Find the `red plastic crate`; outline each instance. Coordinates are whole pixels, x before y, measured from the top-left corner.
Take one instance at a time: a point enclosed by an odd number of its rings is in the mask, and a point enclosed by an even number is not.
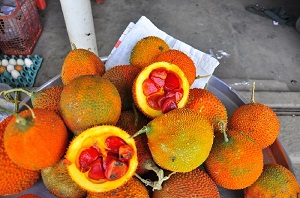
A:
[[[37,7],[34,0],[24,0],[22,4],[18,4],[18,0],[16,0],[16,8],[14,12],[10,15],[0,16],[0,48],[4,54],[9,55],[29,55],[31,54],[40,35],[42,31],[42,28],[38,13]]]

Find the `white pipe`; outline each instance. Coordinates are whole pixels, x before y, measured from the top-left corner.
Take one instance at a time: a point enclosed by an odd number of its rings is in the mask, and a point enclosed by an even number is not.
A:
[[[96,38],[95,34],[94,25],[90,0],[60,0],[61,5],[64,18],[69,38],[70,43],[73,50],[72,44],[73,42],[77,48],[82,48],[87,49],[93,52],[98,56],[98,52]]]

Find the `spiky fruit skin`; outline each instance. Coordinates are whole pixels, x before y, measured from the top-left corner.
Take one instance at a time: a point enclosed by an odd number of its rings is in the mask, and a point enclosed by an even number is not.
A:
[[[99,193],[95,192],[88,192],[87,198],[123,198],[127,197],[134,198],[150,198],[149,194],[146,188],[143,183],[136,178],[137,177],[132,177],[130,180],[123,185],[113,190],[106,192]]]
[[[148,36],[144,38],[143,38],[136,43],[131,52],[130,57],[130,64],[136,66],[143,68],[149,65],[154,62],[158,55],[159,55],[163,52],[169,50],[169,47],[167,43],[162,39],[158,37],[154,36]]]
[[[97,125],[104,124],[110,124],[115,125],[119,118],[121,111],[121,99],[118,91],[114,85],[108,80],[101,78],[103,77],[92,75],[88,75],[84,76],[81,76],[73,80],[68,84],[64,88],[61,94],[61,98],[59,103],[61,115],[68,128],[75,134],[77,135],[86,129]]]
[[[71,142],[66,153],[64,161],[67,165],[68,172],[72,179],[80,186],[84,189],[90,192],[107,192],[115,189],[121,186],[127,182],[134,174],[136,170],[138,164],[137,153],[137,149],[135,144],[135,140],[125,131],[118,127],[111,125],[103,125],[90,128],[84,131],[75,137]],[[99,151],[101,152],[101,156],[98,156],[98,158],[104,158],[109,155],[109,148],[106,143],[106,139],[113,136],[118,137],[124,141],[132,150],[131,154],[131,158],[126,162],[127,166],[126,172],[121,176],[116,179],[110,180],[106,178],[100,178],[99,180],[95,180],[89,177],[89,172],[82,172],[80,166],[80,156],[81,152],[91,147],[98,147]],[[102,164],[104,169],[105,164]],[[121,166],[118,163],[117,166]]]
[[[241,106],[234,111],[232,116],[230,120],[230,129],[242,131],[252,137],[256,141],[257,141],[261,148],[266,148],[274,142],[278,136],[280,132],[280,123],[278,118],[274,111],[269,107],[263,104],[257,103],[250,103]]]
[[[186,173],[177,173],[173,175],[167,180],[163,182],[162,190],[155,190],[153,193],[152,198],[174,198],[191,197],[214,198],[219,198],[220,196],[217,186],[207,173],[203,170],[198,168]]]
[[[81,198],[86,196],[87,192],[75,183],[71,178],[69,174],[66,166],[61,159],[60,161],[52,166],[46,168],[41,170],[41,174],[43,182],[46,187],[51,193],[60,198]]]
[[[59,114],[59,102],[62,90],[63,90],[63,85],[56,85],[58,86],[53,86],[39,91],[34,93],[33,97],[32,98],[32,106],[35,108],[41,108],[50,110],[54,110],[55,112]]]
[[[3,196],[15,194],[19,193],[33,186],[36,181],[40,178],[40,172],[38,171],[34,171],[25,169],[15,164],[8,156],[5,150],[4,145],[3,136],[4,138],[4,132],[6,127],[9,122],[13,117],[9,116],[0,123],[0,176],[1,174],[0,181],[0,196]]]
[[[122,104],[122,110],[126,110],[131,109],[134,102],[132,96],[131,91],[132,93],[132,87],[135,79],[138,74],[141,70],[139,67],[130,65],[118,65],[114,67],[113,67],[105,72],[102,77],[112,82],[115,86],[119,92],[121,98]]]
[[[133,135],[140,129],[144,126],[147,125],[150,120],[150,119],[145,116],[140,112],[137,109],[136,111],[132,110],[128,110],[126,111],[122,111],[119,119],[116,125],[117,126],[128,132],[128,134]],[[151,153],[148,146],[147,137],[146,135],[140,135],[134,138],[136,143],[138,159],[138,166],[136,172],[136,173],[140,175],[144,174],[149,171],[143,167],[146,160],[152,159]]]
[[[60,116],[53,111],[42,109],[32,109],[35,115],[34,119],[30,110],[25,110],[19,113],[20,116],[26,119],[26,125],[21,122],[17,123],[16,118],[12,118],[5,129],[4,142],[5,149],[9,157],[13,162],[22,167],[31,170],[38,170],[55,164],[63,155],[66,150],[68,139],[68,134],[66,126]]]
[[[71,51],[70,51],[65,58],[63,65],[62,64],[61,78],[64,85],[68,84],[71,80],[77,77],[85,75],[94,75],[101,76],[105,73],[105,68],[104,64],[98,56],[92,52],[88,50],[84,49],[75,49]]]
[[[180,109],[175,109],[171,111],[153,119],[146,127],[146,132],[148,139],[148,145],[154,160],[158,165],[164,169],[176,172],[188,172],[200,166],[207,158],[212,147],[213,139],[213,130],[208,120],[195,111],[188,109],[182,108]]]
[[[244,190],[245,198],[259,197],[268,198],[274,198],[272,197],[281,198],[296,198],[300,196],[300,188],[296,178],[290,170],[278,164],[265,164],[263,170],[263,171],[259,178],[250,186]]]
[[[187,103],[185,107],[186,108],[192,109],[202,114],[210,120],[213,127],[215,131],[222,131],[222,129],[226,129],[227,127],[228,120],[228,116],[226,108],[222,102],[215,94],[210,91],[206,89],[196,88],[191,88],[189,94],[189,98]]]
[[[196,69],[195,65],[193,61],[188,55],[181,51],[176,49],[171,49],[161,53],[156,59],[155,61],[158,62],[164,61],[167,62],[177,65],[184,73],[188,80],[190,85],[192,85],[196,77]]]
[[[238,131],[229,130],[227,131],[228,139],[228,143],[224,139],[223,134],[219,133],[215,135],[213,146],[209,155],[204,164],[206,169],[216,184],[224,188],[234,190],[242,189],[247,187],[254,183],[257,178],[259,177],[262,172],[263,166],[263,154],[262,150],[256,142],[249,136]]]

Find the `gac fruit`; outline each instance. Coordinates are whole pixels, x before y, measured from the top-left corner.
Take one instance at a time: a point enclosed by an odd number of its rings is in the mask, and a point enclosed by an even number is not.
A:
[[[134,82],[132,90],[133,98],[135,103],[140,110],[147,116],[151,118],[154,118],[175,109],[184,107],[188,99],[189,91],[190,87],[187,79],[182,70],[176,65],[170,63],[164,62],[156,62],[146,67],[139,73]]]
[[[137,151],[134,139],[125,131],[115,126],[109,125],[102,125],[87,129],[75,137],[70,144],[65,156],[64,162],[67,166],[69,174],[74,181],[85,190],[92,192],[106,192],[118,188],[129,180],[135,172],[138,164]]]

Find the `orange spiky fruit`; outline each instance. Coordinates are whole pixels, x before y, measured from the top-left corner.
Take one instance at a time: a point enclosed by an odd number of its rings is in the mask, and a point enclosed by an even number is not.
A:
[[[169,47],[167,43],[162,39],[156,36],[147,36],[138,41],[133,48],[130,55],[130,64],[133,65],[143,68],[153,63],[157,57],[159,55],[163,52],[169,50]]]
[[[33,170],[39,170],[55,164],[63,155],[65,153],[68,141],[68,134],[66,126],[60,116],[53,111],[45,109],[37,109],[24,110],[11,119],[5,130],[4,139],[4,144],[6,152],[11,160],[18,165],[26,169]]]
[[[122,104],[122,110],[126,110],[131,109],[134,102],[132,96],[131,91],[132,93],[132,87],[135,79],[138,74],[141,70],[141,68],[136,66],[128,65],[117,65],[108,70],[104,73],[102,77],[112,82],[115,86],[119,92],[121,98]]]
[[[215,183],[205,171],[197,168],[189,172],[173,174],[168,180],[163,183],[161,190],[154,190],[152,198],[172,198],[193,197],[220,198],[220,195],[217,186]]]
[[[126,183],[119,187],[110,191],[106,192],[88,192],[87,198],[123,198],[127,197],[136,198],[150,198],[150,196],[147,189],[136,177],[132,177]]]
[[[171,63],[177,65],[184,73],[188,80],[190,85],[192,85],[196,77],[196,68],[194,62],[188,55],[181,51],[176,49],[171,49],[161,53],[155,60],[155,62],[159,62],[163,61]]]
[[[62,85],[57,85],[38,91],[39,92],[34,92],[31,98],[32,102],[32,106],[35,108],[44,108],[49,110],[53,110],[57,113],[59,114],[59,102],[61,94],[62,91],[64,86]]]
[[[204,163],[204,165],[209,174],[215,182],[218,185],[224,188],[234,190],[246,188],[255,182],[262,172],[263,166],[263,154],[262,150],[258,144],[248,135],[241,132],[232,130],[228,130],[226,136],[226,132],[222,132],[225,134],[218,133],[215,135],[214,142],[212,148],[208,157]]]
[[[61,94],[61,98],[59,103],[61,115],[68,128],[75,134],[78,134],[84,130],[91,127],[102,124],[109,124],[113,125],[117,123],[121,112],[121,99],[118,91],[112,82],[103,78],[99,76],[91,75],[87,75],[85,76],[81,76],[72,80],[69,84],[65,85],[63,90]]]
[[[242,131],[252,137],[262,148],[266,148],[274,142],[278,136],[280,132],[280,123],[278,118],[275,112],[271,108],[266,105],[260,103],[256,103],[254,99],[254,94],[255,82],[253,85],[252,98],[250,103],[241,106],[236,109],[233,113],[229,123],[230,129]]]
[[[61,77],[62,81],[64,85],[68,84],[71,80],[77,77],[85,75],[94,75],[101,76],[105,73],[105,68],[104,64],[98,56],[94,53],[93,52],[86,49],[77,49],[75,48],[69,52],[65,58],[65,59],[62,66]]]
[[[213,126],[213,127],[215,131],[221,131],[227,128],[228,118],[227,112],[226,108],[220,99],[212,92],[206,89],[198,88],[194,88],[190,89],[188,101],[185,107],[196,111],[208,118]]]
[[[162,168],[174,172],[188,172],[200,166],[207,158],[212,147],[213,139],[213,130],[209,121],[200,114],[193,110],[185,108],[178,109],[175,109],[153,119],[144,127],[136,133],[133,137],[146,133],[148,140],[148,145],[154,161]]]
[[[63,160],[60,160],[60,161],[51,166],[48,167],[41,170],[41,175],[43,183],[48,190],[54,195],[60,198],[76,198],[85,197],[87,193],[86,190],[83,189],[73,181],[68,172],[67,167],[68,166],[63,163]]]
[[[1,185],[0,186],[0,196],[5,196],[10,195],[17,194],[33,186],[35,183],[40,177],[40,172],[35,170],[36,171],[25,169],[17,165],[10,159],[5,150],[4,145],[4,135],[5,129],[7,125],[13,117],[14,116],[10,116],[1,121],[0,124],[0,176],[1,174],[0,181]]]
[[[263,170],[263,171],[259,178],[250,186],[244,190],[245,198],[259,197],[263,197],[270,198],[268,197],[284,198],[288,197],[289,198],[293,197],[296,198],[300,196],[300,187],[294,174],[290,170],[279,164],[265,164]]]

